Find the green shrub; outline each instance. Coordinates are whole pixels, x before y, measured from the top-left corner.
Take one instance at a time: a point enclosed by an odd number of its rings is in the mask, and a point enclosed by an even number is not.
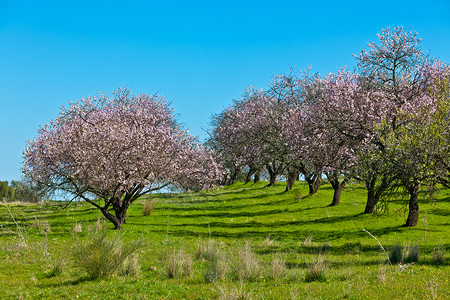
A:
[[[404,247],[403,252],[404,262],[407,263],[414,263],[419,261],[420,247],[418,246],[412,246],[408,245]]]
[[[167,264],[167,273],[170,278],[177,278],[185,276],[186,277],[192,275],[193,271],[193,261],[192,257],[188,254],[181,248],[177,250],[174,250],[168,259]]]
[[[324,282],[327,280],[327,272],[329,267],[329,263],[327,263],[320,255],[317,260],[313,262],[308,265],[308,269],[305,276],[305,282],[311,282],[315,281]]]
[[[392,265],[393,264],[403,263],[403,255],[402,246],[397,244],[395,245],[393,245],[392,249],[389,254],[389,259]]]
[[[156,206],[157,200],[155,199],[150,199],[152,200],[147,200],[144,202],[143,209],[143,215],[146,216],[150,216],[152,212]]]
[[[50,278],[58,276],[62,274],[66,266],[66,261],[62,259],[58,259],[60,260],[56,260],[54,264],[50,266],[50,268],[45,272],[45,276],[46,278]]]
[[[214,241],[210,241],[202,256],[207,261],[207,265],[206,269],[203,274],[204,280],[209,283],[218,280],[223,279],[225,276],[227,268],[225,257],[223,253]]]
[[[119,269],[123,267],[123,265],[127,258],[139,248],[139,243],[125,244],[124,243],[120,235],[118,234],[113,238],[108,238],[105,231],[88,236],[88,241],[83,241],[77,240],[72,248],[72,256],[75,267],[88,273],[91,279],[110,276],[116,274]]]
[[[438,247],[434,247],[433,252],[433,264],[438,265],[443,265],[445,262],[445,253],[444,249],[440,246],[436,246]]]
[[[259,278],[262,272],[262,269],[259,262],[256,258],[255,255],[251,249],[251,244],[247,241],[244,247],[239,248],[236,255],[236,259],[233,265],[233,272],[234,278],[243,281],[247,280],[249,281],[253,281]]]

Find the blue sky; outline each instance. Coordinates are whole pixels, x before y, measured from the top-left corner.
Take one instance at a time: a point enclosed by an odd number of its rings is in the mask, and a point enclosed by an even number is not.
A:
[[[292,66],[302,70],[311,65],[312,71],[327,74],[345,66],[353,68],[356,63],[351,53],[357,53],[386,26],[402,25],[416,30],[423,39],[422,47],[433,56],[450,63],[450,0],[410,1],[179,1],[17,1],[0,0],[0,180],[19,179],[23,151],[27,141],[35,136],[40,125],[56,118],[62,106],[68,101],[127,86],[134,92],[160,93],[170,100],[181,122],[194,134],[204,136],[212,113],[218,113],[241,95],[248,85],[265,88],[273,75],[288,72]]]

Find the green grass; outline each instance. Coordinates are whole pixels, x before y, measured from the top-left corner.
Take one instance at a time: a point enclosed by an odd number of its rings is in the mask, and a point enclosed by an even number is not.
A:
[[[144,198],[131,206],[121,235],[126,243],[140,242],[139,258],[140,270],[138,276],[111,276],[93,280],[74,265],[70,252],[74,244],[91,236],[101,215],[98,210],[86,203],[76,203],[61,211],[62,203],[48,203],[37,205],[12,204],[0,206],[0,298],[11,299],[73,298],[92,299],[342,299],[449,299],[449,268],[450,234],[449,226],[450,206],[450,190],[442,190],[435,201],[420,199],[420,223],[414,228],[403,227],[407,216],[403,203],[390,203],[388,213],[380,216],[360,214],[364,209],[366,193],[364,189],[354,184],[347,187],[338,206],[330,208],[333,190],[329,185],[322,186],[317,195],[310,197],[298,197],[308,193],[307,185],[298,182],[293,191],[285,192],[283,182],[267,189],[264,182],[255,184],[237,184],[210,192],[151,195],[158,200],[151,216],[143,216]],[[205,278],[209,262],[197,254],[199,246],[211,240],[220,248],[227,269],[225,277],[210,283]],[[239,249],[243,249],[248,242],[262,272],[251,280],[240,280],[234,275]],[[381,251],[378,240],[388,252],[395,245],[420,247],[419,261],[413,264],[390,265],[386,263],[389,254]],[[192,275],[170,278],[167,274],[169,256],[180,249],[193,258]],[[326,265],[323,280],[305,280],[312,264],[320,261]],[[445,263],[436,265],[432,259],[438,248],[444,255]],[[106,223],[107,233],[112,239],[116,234],[112,224]],[[364,228],[376,237],[378,241],[366,233]],[[19,237],[18,227],[24,239]],[[9,209],[17,223],[12,220]]]

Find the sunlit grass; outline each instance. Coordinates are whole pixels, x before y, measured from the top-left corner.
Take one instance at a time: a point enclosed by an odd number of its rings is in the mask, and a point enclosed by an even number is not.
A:
[[[139,260],[138,275],[129,276],[125,273],[93,280],[78,270],[70,255],[74,242],[87,240],[93,233],[106,228],[107,235],[113,238],[116,233],[109,222],[103,223],[101,213],[86,203],[76,203],[63,210],[61,202],[36,205],[13,204],[9,207],[23,234],[26,245],[21,244],[16,225],[4,206],[0,206],[0,291],[5,298],[59,298],[116,299],[118,295],[125,298],[170,299],[207,299],[223,297],[225,289],[256,299],[357,298],[406,299],[450,298],[448,287],[450,236],[448,227],[450,212],[450,190],[442,190],[435,201],[421,199],[419,225],[414,228],[403,227],[407,214],[402,203],[390,203],[388,213],[380,216],[362,214],[365,203],[365,189],[355,184],[350,184],[342,195],[341,204],[335,207],[329,207],[333,192],[330,186],[322,186],[316,195],[307,198],[308,187],[299,182],[292,191],[285,193],[283,182],[268,189],[265,182],[254,184],[237,184],[209,192],[174,194],[155,194],[151,197],[159,203],[149,216],[143,216],[143,208],[148,199],[141,199],[130,207],[122,236],[125,244],[140,241]],[[388,265],[389,254],[380,249],[378,240],[388,252],[396,245],[418,247],[420,254],[417,262]],[[193,259],[189,276],[168,276],[168,256],[180,249]],[[258,274],[247,281],[245,276],[239,279],[233,266],[239,258],[239,249],[246,249],[258,266]],[[321,261],[326,262],[325,280],[304,280],[319,256]],[[209,248],[214,246],[220,255],[216,266],[207,257]],[[206,276],[213,270],[214,280]],[[83,231],[74,231],[74,226],[80,226]],[[364,229],[376,237],[378,241],[366,233]],[[41,224],[52,230],[43,230]],[[56,269],[64,261],[63,268]]]

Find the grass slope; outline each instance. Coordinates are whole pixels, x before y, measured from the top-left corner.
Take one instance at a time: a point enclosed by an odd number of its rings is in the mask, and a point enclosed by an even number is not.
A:
[[[364,209],[366,192],[358,185],[349,185],[342,195],[341,204],[335,207],[326,206],[331,202],[333,190],[329,185],[322,186],[317,195],[307,198],[307,186],[299,182],[291,192],[284,192],[284,183],[267,189],[264,182],[255,184],[237,184],[209,192],[151,195],[158,203],[150,216],[142,216],[143,203],[148,199],[141,199],[130,208],[122,236],[127,244],[139,239],[142,245],[139,254],[141,272],[136,276],[113,276],[93,280],[77,268],[71,257],[71,249],[75,243],[86,240],[104,224],[108,236],[117,235],[110,224],[101,222],[101,214],[93,207],[84,203],[73,204],[62,211],[60,202],[37,205],[12,204],[0,206],[0,298],[13,299],[70,298],[93,299],[340,299],[450,299],[448,253],[450,249],[449,217],[450,213],[450,190],[442,190],[435,201],[420,200],[420,224],[414,228],[403,227],[407,214],[402,203],[390,203],[388,213],[380,216],[360,214]],[[228,267],[223,279],[208,283],[204,275],[208,267],[208,262],[195,256],[208,241],[213,241],[222,254],[223,264]],[[387,265],[386,253],[381,250],[378,240],[388,252],[395,245],[420,246],[420,260],[413,264]],[[180,249],[193,260],[191,275],[171,279],[167,274],[170,254]],[[243,262],[239,259],[246,244],[250,247],[258,271],[254,277],[245,279],[236,275]],[[324,267],[324,280],[308,282],[304,279],[314,266]],[[445,253],[445,263],[438,265],[434,263],[433,256],[438,248]],[[53,275],[54,266],[61,266],[62,273]],[[364,229],[376,237],[378,241],[371,237]]]

